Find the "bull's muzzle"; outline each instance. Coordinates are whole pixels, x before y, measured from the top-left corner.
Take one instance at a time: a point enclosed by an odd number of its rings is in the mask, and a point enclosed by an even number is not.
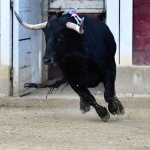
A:
[[[43,63],[46,65],[50,63],[50,60],[46,58],[43,58]]]
[[[43,58],[43,61],[45,65],[47,65],[52,64],[53,65],[57,63],[55,63],[53,58]]]

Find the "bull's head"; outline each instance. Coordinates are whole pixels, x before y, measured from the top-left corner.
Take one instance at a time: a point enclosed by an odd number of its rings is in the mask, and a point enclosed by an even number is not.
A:
[[[66,41],[65,36],[65,31],[69,29],[76,31],[79,35],[84,33],[83,27],[84,17],[82,20],[80,24],[81,25],[74,24],[76,23],[68,22],[69,21],[65,22],[64,21],[63,19],[56,18],[52,20],[38,24],[29,24],[25,22],[18,16],[16,12],[15,11],[15,15],[20,24],[26,28],[32,30],[41,30],[41,28],[44,32],[46,41],[46,47],[45,54],[43,58],[44,63],[47,64],[51,64],[55,63],[56,55],[56,50],[60,49],[64,46]]]

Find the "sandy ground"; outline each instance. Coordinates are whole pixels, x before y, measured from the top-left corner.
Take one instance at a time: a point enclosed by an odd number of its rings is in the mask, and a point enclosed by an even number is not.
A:
[[[126,109],[126,114],[123,116],[111,116],[110,120],[106,123],[102,122],[95,112],[93,107],[90,112],[84,115],[82,115],[79,109],[79,99],[75,97],[71,98],[54,98],[50,97],[46,99],[42,97],[40,98],[33,97],[27,96],[29,97],[15,98],[0,98],[0,150],[150,150],[150,98],[143,99],[143,98],[138,99],[132,98],[127,98],[121,99]],[[103,99],[99,98],[98,100],[101,104],[106,105]]]

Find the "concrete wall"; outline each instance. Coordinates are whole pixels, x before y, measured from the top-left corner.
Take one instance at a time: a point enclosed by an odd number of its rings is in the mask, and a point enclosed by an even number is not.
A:
[[[146,95],[146,94],[150,95],[150,67],[142,66],[133,66],[129,67],[118,67],[117,70],[117,75],[116,86],[117,90],[116,91],[123,94],[136,95]]]

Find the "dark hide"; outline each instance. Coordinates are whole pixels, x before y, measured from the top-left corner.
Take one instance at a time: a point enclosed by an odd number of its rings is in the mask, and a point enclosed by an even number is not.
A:
[[[65,80],[74,90],[80,97],[80,108],[84,114],[90,110],[90,106],[93,106],[100,117],[106,122],[109,118],[109,114],[106,108],[99,105],[96,101],[93,95],[89,92],[88,88],[93,88],[99,85],[100,81],[104,84],[105,90],[104,95],[105,99],[108,104],[110,113],[115,114],[124,114],[124,109],[120,101],[116,97],[115,90],[116,67],[115,60],[116,44],[113,36],[107,25],[95,19],[85,16],[84,27],[84,34],[80,34],[73,30],[65,28],[68,21],[76,23],[74,19],[68,15],[64,16],[61,16],[49,21],[46,27],[44,30],[46,42],[46,48],[45,55],[43,59],[45,64],[57,64],[62,72],[64,76]]]

